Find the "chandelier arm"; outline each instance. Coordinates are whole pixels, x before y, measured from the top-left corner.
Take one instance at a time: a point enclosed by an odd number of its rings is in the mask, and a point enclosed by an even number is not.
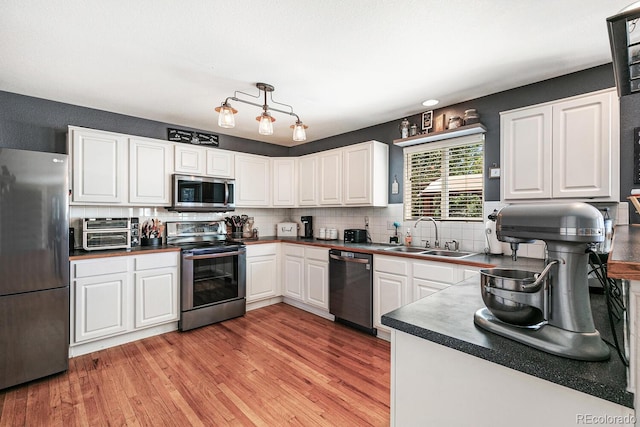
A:
[[[290,110],[291,111],[287,114],[294,115],[295,115],[294,111],[292,106],[288,104],[278,102],[273,99],[273,95],[271,91],[270,93],[270,98],[272,103],[288,107]],[[266,98],[266,94],[265,92],[265,96]]]
[[[258,98],[258,100],[261,96],[260,91],[259,89],[259,93],[257,95],[253,95],[245,92],[239,91],[234,91],[234,98],[237,98],[237,95],[240,94],[254,98]]]
[[[226,100],[231,100],[237,102],[239,102],[254,106],[261,108],[263,108],[263,105],[249,101],[234,97],[230,97]],[[269,110],[285,114],[296,117],[299,121],[299,119],[298,115],[293,112],[291,112],[283,110],[276,108],[269,107]]]

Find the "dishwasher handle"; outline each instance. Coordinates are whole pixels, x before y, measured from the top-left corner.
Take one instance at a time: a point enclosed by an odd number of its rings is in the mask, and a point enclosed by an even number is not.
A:
[[[369,260],[365,258],[354,258],[350,257],[338,256],[333,254],[329,254],[330,258],[341,261],[359,263],[364,264],[368,264]]]

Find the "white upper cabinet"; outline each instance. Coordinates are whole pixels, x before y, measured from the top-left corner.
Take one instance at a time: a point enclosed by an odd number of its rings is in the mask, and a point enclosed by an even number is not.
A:
[[[175,154],[174,171],[178,173],[229,178],[234,178],[234,154],[233,152],[211,148],[202,147],[186,144],[175,144]]]
[[[318,158],[319,166],[319,205],[342,205],[342,149],[335,149],[326,151],[320,153]]]
[[[186,144],[176,144],[174,148],[174,170],[176,173],[200,175],[204,175],[206,172],[206,166],[207,148]]]
[[[235,172],[236,176],[235,195],[235,201],[236,207],[266,207],[270,206],[271,196],[271,163],[270,158],[262,156],[243,154],[235,154]]]
[[[501,116],[502,166],[503,170],[501,182],[504,189],[504,199],[551,198],[551,106],[544,106],[507,113]]]
[[[71,165],[72,204],[85,204],[149,206],[169,206],[171,202],[171,177],[173,173],[235,179],[235,205],[240,208],[261,207],[386,206],[388,201],[388,145],[377,141],[370,141],[298,157],[275,158],[153,139],[69,126],[69,151],[71,155]]]
[[[171,201],[171,167],[173,160],[171,145],[160,141],[129,138],[129,202],[133,204],[148,205],[169,205]]]
[[[300,157],[298,160],[298,202],[299,206],[318,206],[318,156],[315,154]]]
[[[297,193],[296,166],[297,162],[295,158],[288,157],[286,158],[272,158],[272,175],[273,179],[272,194],[272,202],[273,206],[284,207],[296,207]]]
[[[84,203],[123,203],[127,201],[127,139],[124,135],[75,127],[69,127],[69,140],[72,167],[71,176],[72,190],[71,203],[77,202]]]
[[[564,198],[577,198],[588,199],[595,198],[615,200],[617,196],[619,185],[618,168],[614,166],[619,163],[619,107],[615,90],[605,90],[550,103],[501,113],[501,163],[503,171],[501,182],[502,200],[516,200]]]
[[[618,102],[616,93],[608,92],[560,103],[553,106],[553,181],[552,191],[553,197],[605,197],[612,196],[612,174],[618,174],[617,168],[612,169],[612,149],[614,144],[617,153],[619,144],[619,135]]]
[[[206,174],[210,176],[225,178],[234,178],[234,152],[215,149],[206,149]]]
[[[362,206],[387,206],[388,202],[388,145],[375,141],[371,141],[344,147],[343,152],[343,201],[345,205]]]

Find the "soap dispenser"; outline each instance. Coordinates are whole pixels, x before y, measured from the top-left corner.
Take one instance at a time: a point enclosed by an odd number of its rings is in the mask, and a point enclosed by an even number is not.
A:
[[[412,242],[412,238],[410,230],[410,228],[407,228],[407,231],[405,237],[405,244],[406,246],[410,246]]]

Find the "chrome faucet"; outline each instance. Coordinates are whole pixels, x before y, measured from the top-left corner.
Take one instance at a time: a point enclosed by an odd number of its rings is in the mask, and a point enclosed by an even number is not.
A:
[[[414,227],[415,228],[417,227],[418,223],[424,220],[429,220],[433,222],[435,230],[435,238],[434,247],[436,248],[440,248],[440,243],[438,237],[438,230],[436,221],[431,217],[421,217],[415,222]]]

